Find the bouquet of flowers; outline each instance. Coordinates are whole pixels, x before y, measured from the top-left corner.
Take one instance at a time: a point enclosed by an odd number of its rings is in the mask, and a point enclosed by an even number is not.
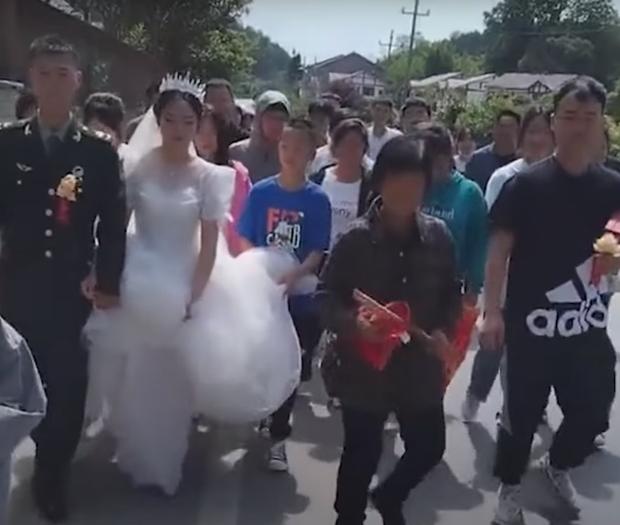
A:
[[[606,231],[600,238],[596,240],[593,246],[595,255],[592,267],[591,283],[597,286],[600,282],[601,278],[609,273],[612,266],[616,266],[620,258],[620,214],[616,214],[606,225]]]

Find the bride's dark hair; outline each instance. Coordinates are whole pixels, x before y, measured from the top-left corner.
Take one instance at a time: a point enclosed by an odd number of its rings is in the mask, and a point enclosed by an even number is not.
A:
[[[159,125],[162,113],[168,105],[177,100],[185,101],[190,107],[200,122],[203,112],[203,104],[197,97],[190,93],[178,90],[167,90],[160,93],[153,107],[153,111]]]

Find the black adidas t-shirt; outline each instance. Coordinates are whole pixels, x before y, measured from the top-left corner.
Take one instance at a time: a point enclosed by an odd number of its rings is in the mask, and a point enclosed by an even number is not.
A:
[[[532,337],[539,341],[564,341],[584,335],[606,334],[609,295],[605,278],[596,286],[591,283],[593,244],[604,232],[608,220],[620,210],[620,175],[600,165],[593,165],[584,175],[576,177],[565,172],[557,160],[553,157],[532,166],[509,181],[504,187],[490,213],[492,227],[511,231],[515,236],[515,243],[510,263],[506,307],[507,325],[510,335]]]

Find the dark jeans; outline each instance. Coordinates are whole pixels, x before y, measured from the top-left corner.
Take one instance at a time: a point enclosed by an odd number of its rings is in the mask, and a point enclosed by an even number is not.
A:
[[[320,330],[317,316],[313,315],[293,315],[293,320],[302,350],[301,382],[311,380],[312,360],[315,348],[318,344],[320,337]],[[272,441],[282,441],[288,439],[292,432],[291,417],[294,407],[297,395],[297,389],[271,417],[270,432]]]
[[[335,508],[338,515],[338,525],[359,525],[364,522],[370,483],[379,463],[382,451],[384,426],[389,414],[365,412],[345,406],[342,412],[344,428],[344,446],[338,474]],[[442,405],[413,413],[396,413],[405,450],[394,470],[380,485],[376,490],[375,495],[384,505],[402,506],[410,493],[441,460],[445,452],[446,438],[445,419]]]
[[[533,436],[547,404],[552,387],[564,417],[563,421],[556,433],[550,453],[552,465],[560,470],[580,466],[591,452],[595,437],[608,427],[609,409],[615,395],[615,351],[606,336],[583,342],[541,345],[533,348],[529,340],[519,344],[507,344],[507,354],[505,407],[498,439],[495,473],[504,484],[518,484],[528,464]]]
[[[468,393],[481,402],[486,402],[499,372],[502,359],[504,355],[504,351],[497,351],[485,350],[480,347],[476,353],[473,365]]]

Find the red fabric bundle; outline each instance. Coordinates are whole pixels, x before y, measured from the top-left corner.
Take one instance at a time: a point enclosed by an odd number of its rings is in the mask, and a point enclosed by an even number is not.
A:
[[[367,305],[360,306],[358,314],[359,315],[372,319],[373,324],[377,327],[382,339],[381,342],[370,342],[358,337],[354,342],[355,347],[364,361],[378,371],[383,371],[389,362],[394,351],[402,342],[401,337],[406,334],[410,326],[411,314],[408,304],[404,302],[394,302],[384,306],[396,316],[387,315],[382,311]]]
[[[454,377],[458,369],[464,360],[471,341],[472,334],[479,315],[479,311],[476,307],[464,305],[462,314],[456,325],[454,337],[450,340],[451,350],[449,355],[444,356],[443,360],[444,364],[444,372],[445,388],[447,388]]]

